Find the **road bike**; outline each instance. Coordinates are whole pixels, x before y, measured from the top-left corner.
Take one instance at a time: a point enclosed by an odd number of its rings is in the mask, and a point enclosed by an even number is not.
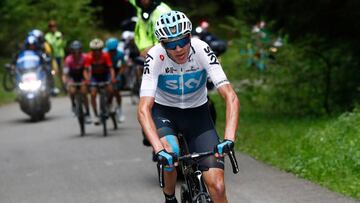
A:
[[[84,104],[85,98],[83,97],[87,96],[83,94],[80,90],[80,89],[83,84],[84,83],[78,82],[80,83],[71,83],[70,85],[75,87],[76,88],[76,92],[74,96],[75,110],[75,114],[78,120],[80,128],[80,135],[83,136],[85,135],[85,121]]]
[[[109,96],[106,87],[111,83],[109,82],[98,82],[100,83],[96,83],[92,84],[94,85],[98,88],[100,104],[100,117],[101,123],[103,127],[103,135],[106,136],[108,135],[107,124],[107,119],[110,118],[111,118],[112,122],[113,122],[114,130],[118,129],[115,112],[113,111],[111,111],[109,103],[108,104]]]
[[[214,155],[213,151],[204,152],[196,153],[189,153],[186,143],[181,135],[179,135],[179,141],[181,148],[181,156],[176,159],[179,163],[182,172],[184,177],[185,182],[181,184],[181,190],[180,194],[182,203],[211,203],[212,201],[209,194],[206,186],[203,179],[202,175],[202,171],[200,171],[198,166],[200,160],[204,157]],[[238,173],[239,170],[234,150],[227,148],[223,151],[229,156],[234,174]],[[158,163],[157,168],[158,166],[159,183],[162,188],[165,186],[164,177],[164,165]]]

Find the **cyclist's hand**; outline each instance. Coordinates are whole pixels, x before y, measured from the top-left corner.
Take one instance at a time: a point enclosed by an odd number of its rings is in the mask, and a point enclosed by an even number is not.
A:
[[[174,163],[176,159],[176,155],[173,153],[168,152],[164,149],[162,150],[157,153],[156,154],[156,160],[158,163],[159,164],[165,165],[167,167],[174,167]]]
[[[229,152],[229,151],[233,150],[234,146],[234,142],[230,140],[226,139],[224,140],[220,143],[216,145],[214,150],[215,154],[216,157],[220,157],[224,156],[224,154]]]

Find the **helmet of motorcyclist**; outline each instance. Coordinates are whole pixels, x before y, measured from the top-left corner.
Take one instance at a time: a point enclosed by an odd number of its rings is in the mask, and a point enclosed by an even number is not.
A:
[[[30,49],[35,50],[37,48],[37,44],[38,42],[36,37],[31,35],[29,36],[27,36],[25,40],[24,45],[26,49]]]
[[[37,29],[35,29],[31,30],[28,34],[30,37],[30,35],[34,36],[39,39],[39,38],[43,37],[43,32],[41,30]]]
[[[155,34],[157,38],[159,41],[170,40],[184,36],[190,33],[191,33],[192,28],[192,24],[185,14],[179,11],[171,11],[161,15],[157,21],[155,26]]]
[[[89,44],[90,49],[95,50],[100,50],[104,48],[104,43],[101,39],[97,38],[96,38],[92,40],[91,40]]]
[[[42,31],[38,29],[35,29],[31,30],[28,34],[28,36],[32,36],[36,37],[38,42],[41,43],[45,42],[44,41],[44,36]]]
[[[73,51],[80,51],[82,49],[82,45],[80,41],[76,40],[74,40],[70,45],[70,49]]]
[[[115,50],[117,49],[119,42],[117,38],[109,38],[106,42],[106,48],[108,51]]]

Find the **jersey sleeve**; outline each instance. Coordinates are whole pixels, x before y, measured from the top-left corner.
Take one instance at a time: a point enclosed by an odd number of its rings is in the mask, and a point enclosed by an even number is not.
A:
[[[151,97],[155,97],[155,92],[156,92],[159,74],[159,71],[155,68],[159,66],[157,60],[152,56],[155,56],[153,51],[152,53],[151,50],[150,50],[145,60],[141,86],[140,91],[140,97],[148,96]]]
[[[87,54],[85,54],[85,60],[84,67],[85,69],[89,69],[90,68],[92,63],[92,59],[91,52]]]
[[[64,74],[68,74],[70,70],[70,67],[71,63],[70,65],[71,61],[71,58],[70,57],[72,56],[68,55],[65,59],[64,63],[64,67],[63,70]]]
[[[110,55],[108,53],[104,52],[103,55],[105,62],[106,66],[108,67],[112,67],[113,66]]]
[[[218,59],[207,43],[197,39],[194,40],[194,44],[197,48],[196,53],[197,54],[199,59],[200,59],[200,63],[206,70],[209,76],[216,88],[218,88],[223,85],[228,84],[229,84],[229,82],[226,76]]]

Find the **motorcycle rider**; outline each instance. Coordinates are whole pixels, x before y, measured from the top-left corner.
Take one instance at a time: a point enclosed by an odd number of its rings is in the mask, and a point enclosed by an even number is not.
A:
[[[117,104],[116,111],[117,117],[117,121],[120,123],[125,121],[125,117],[123,114],[121,106],[122,104],[122,100],[121,96],[120,91],[122,84],[124,84],[124,72],[126,67],[125,66],[124,53],[119,50],[118,49],[119,42],[118,39],[114,38],[110,38],[106,41],[105,52],[106,52],[110,55],[114,70],[115,74],[115,79],[116,77],[117,82],[113,87],[113,96],[115,96]]]
[[[100,122],[99,115],[97,109],[97,101],[96,103],[97,89],[96,84],[102,82],[107,82],[111,81],[112,83],[116,82],[114,69],[111,60],[109,53],[103,52],[104,43],[101,39],[95,38],[91,40],[89,46],[91,50],[87,55],[87,59],[85,63],[85,76],[87,83],[91,85],[91,104],[96,118],[94,124],[99,126]],[[111,84],[107,84],[105,88],[106,88],[108,95],[110,95],[114,92]],[[111,97],[109,97],[109,104],[111,101]]]
[[[28,34],[28,36],[32,36],[36,37],[37,41],[37,47],[36,45],[37,50],[41,52],[42,57],[46,63],[47,74],[48,82],[49,80],[49,85],[52,91],[53,96],[54,95],[56,95],[59,93],[59,89],[55,87],[55,83],[51,68],[51,47],[50,45],[44,38],[43,32],[41,30],[34,28],[36,29],[32,29]]]
[[[47,69],[47,64],[44,58],[42,53],[38,48],[38,42],[35,36],[27,36],[24,43],[24,48],[17,54],[15,62],[13,63],[18,71],[18,72],[22,73],[20,72],[26,71],[27,68],[33,68],[35,67],[40,68],[47,72],[48,68]],[[25,60],[28,64],[29,60],[28,62],[29,59],[32,60],[32,64],[34,64],[34,67],[29,67],[30,66],[24,65]],[[16,80],[18,84],[20,80],[20,79],[18,74]],[[40,66],[36,66],[35,64],[40,64]]]
[[[85,115],[85,123],[91,123],[89,108],[89,103],[87,95],[87,87],[85,83],[84,72],[85,63],[86,59],[86,54],[82,52],[82,45],[80,41],[76,40],[70,44],[70,49],[71,53],[65,58],[63,73],[62,79],[67,88],[67,92],[69,93],[70,98],[72,107],[72,111],[75,112],[75,95],[76,91],[80,91],[84,95]],[[82,83],[79,90],[71,83]]]

